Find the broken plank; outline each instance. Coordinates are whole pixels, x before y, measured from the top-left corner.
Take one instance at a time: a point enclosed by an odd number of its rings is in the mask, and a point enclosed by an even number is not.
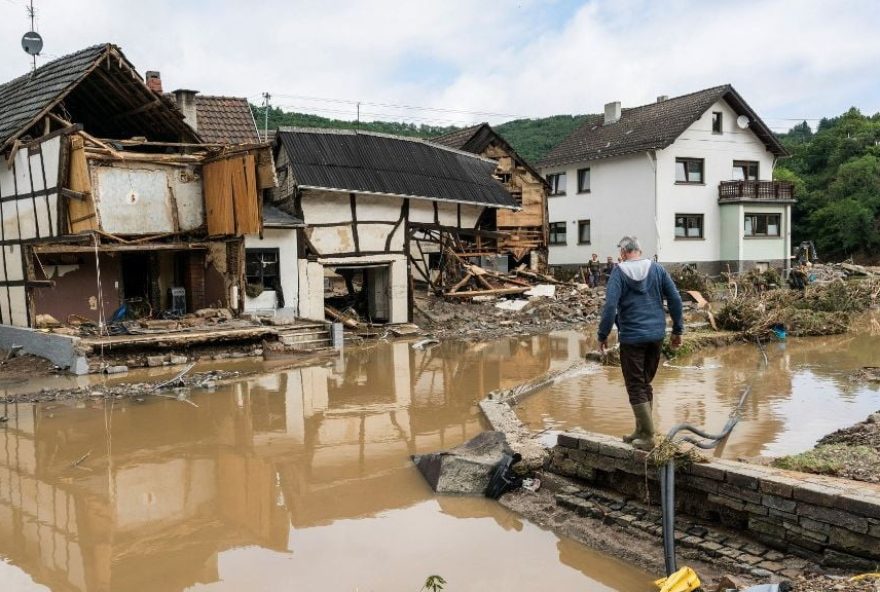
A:
[[[458,298],[466,298],[482,296],[507,295],[510,294],[520,294],[529,290],[529,288],[521,287],[515,288],[501,288],[489,290],[481,290],[450,293],[445,293],[444,296]]]

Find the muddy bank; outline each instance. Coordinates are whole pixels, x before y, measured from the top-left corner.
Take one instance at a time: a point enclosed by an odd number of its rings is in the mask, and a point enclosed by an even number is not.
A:
[[[803,453],[775,459],[772,464],[778,467],[810,473],[829,475],[873,483],[880,483],[880,411],[869,416],[865,421],[829,434],[821,439],[814,448]]]
[[[64,401],[94,399],[134,399],[140,401],[149,396],[156,396],[186,399],[189,389],[209,389],[225,382],[246,378],[257,374],[257,371],[213,370],[185,373],[185,366],[178,373],[156,381],[99,383],[69,388],[42,388],[38,391],[10,394],[0,397],[0,401],[7,403],[38,403],[54,401]]]

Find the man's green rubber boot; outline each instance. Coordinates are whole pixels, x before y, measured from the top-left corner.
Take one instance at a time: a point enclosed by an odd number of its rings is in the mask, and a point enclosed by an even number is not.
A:
[[[650,402],[632,405],[633,412],[636,419],[637,431],[636,437],[632,439],[631,444],[636,448],[642,450],[651,450],[654,446],[653,438],[654,434],[654,429],[652,413],[652,406]]]

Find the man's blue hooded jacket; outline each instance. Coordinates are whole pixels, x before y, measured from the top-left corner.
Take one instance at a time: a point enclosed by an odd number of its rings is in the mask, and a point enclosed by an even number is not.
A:
[[[616,320],[620,344],[635,344],[661,341],[665,338],[666,324],[663,301],[666,300],[673,323],[672,333],[680,336],[683,332],[682,301],[674,282],[664,268],[657,263],[646,259],[624,261],[616,266],[609,278],[606,293],[606,299],[598,332],[599,341],[606,341]]]

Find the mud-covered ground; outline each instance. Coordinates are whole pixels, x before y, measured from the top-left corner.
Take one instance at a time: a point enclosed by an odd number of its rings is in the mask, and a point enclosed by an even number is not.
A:
[[[802,578],[792,582],[791,592],[877,592],[880,588],[880,578],[876,578],[868,577],[861,580],[853,581],[849,578],[837,576],[815,576],[817,577]]]
[[[776,459],[774,464],[783,468],[813,473],[831,475],[856,480],[875,483],[880,482],[880,411],[869,416],[865,421],[829,434],[821,439],[814,448],[806,452]]]
[[[37,376],[44,376],[55,373],[61,373],[52,363],[45,359],[36,356],[28,355],[16,355],[8,357],[6,351],[0,350],[0,383],[15,383],[24,381]]]

